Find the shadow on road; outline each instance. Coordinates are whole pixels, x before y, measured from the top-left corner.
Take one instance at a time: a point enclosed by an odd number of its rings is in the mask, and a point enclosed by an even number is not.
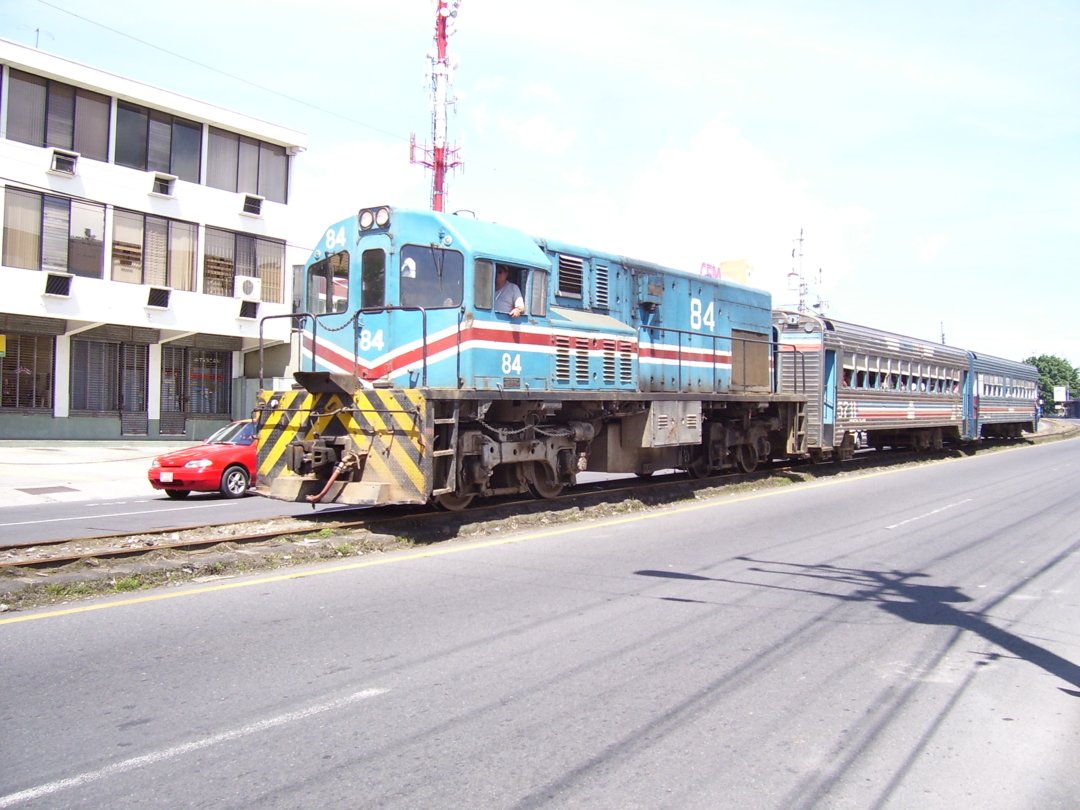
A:
[[[678,580],[724,582],[806,593],[845,601],[875,603],[884,611],[900,619],[914,623],[953,627],[973,633],[1014,656],[1033,664],[1071,684],[1075,689],[1060,688],[1067,694],[1080,698],[1080,666],[1042,647],[990,623],[983,616],[1012,592],[1006,592],[978,612],[965,611],[956,606],[973,601],[958,587],[923,584],[917,581],[931,576],[923,572],[883,571],[842,567],[829,564],[810,565],[739,557],[735,559],[754,564],[749,571],[793,576],[851,585],[854,590],[844,593],[709,577],[671,571],[639,570],[636,575]],[[1025,576],[1023,585],[1080,549],[1080,541],[1051,560],[1032,576]]]

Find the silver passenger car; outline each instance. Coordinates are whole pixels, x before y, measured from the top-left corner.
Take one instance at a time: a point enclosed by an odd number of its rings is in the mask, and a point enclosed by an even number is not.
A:
[[[776,370],[778,391],[807,396],[805,431],[807,447],[813,459],[849,458],[861,436],[873,447],[908,447],[920,450],[937,448],[963,439],[965,426],[964,392],[970,367],[968,351],[811,314],[780,310],[773,312],[778,344]]]

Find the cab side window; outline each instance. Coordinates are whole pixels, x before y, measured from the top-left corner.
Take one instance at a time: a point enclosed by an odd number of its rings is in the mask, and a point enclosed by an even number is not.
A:
[[[495,269],[494,262],[487,260],[476,260],[474,266],[474,300],[477,308],[488,310],[492,308],[494,289],[494,281]]]
[[[547,305],[549,273],[535,269],[531,274],[531,288],[528,292],[528,308],[532,315],[540,317],[545,317],[547,313]]]
[[[332,255],[311,266],[308,271],[307,290],[307,310],[316,315],[345,311],[348,307],[349,283],[349,254],[347,251]]]

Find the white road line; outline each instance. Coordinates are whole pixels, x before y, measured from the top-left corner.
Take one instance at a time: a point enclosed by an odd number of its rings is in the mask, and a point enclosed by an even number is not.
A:
[[[16,522],[0,523],[0,528],[79,520],[85,520],[89,517],[96,519],[101,518],[120,517],[144,514],[155,514],[163,512],[181,511],[210,508],[220,505],[220,503],[208,503],[210,504],[175,507],[164,507],[147,510],[127,512],[72,516],[70,517]]]
[[[5,796],[0,796],[0,808],[6,808],[22,802],[32,801],[63,790],[78,787],[138,768],[164,761],[196,751],[300,720],[385,693],[388,689],[367,689],[334,701],[278,716],[216,735],[122,761],[98,770],[86,772],[76,776],[52,782]]]
[[[913,522],[917,521],[969,502],[974,499],[969,498],[961,501],[950,504],[918,516],[885,527],[888,531],[907,524]]]

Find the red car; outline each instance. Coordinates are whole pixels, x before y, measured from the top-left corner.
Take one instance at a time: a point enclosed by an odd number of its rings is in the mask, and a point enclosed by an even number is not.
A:
[[[219,491],[225,498],[238,498],[246,493],[255,474],[257,462],[256,425],[250,420],[234,422],[211,435],[204,444],[167,453],[154,459],[148,472],[148,480],[155,489],[164,490],[168,497],[176,499],[187,497],[191,491],[206,492]]]

